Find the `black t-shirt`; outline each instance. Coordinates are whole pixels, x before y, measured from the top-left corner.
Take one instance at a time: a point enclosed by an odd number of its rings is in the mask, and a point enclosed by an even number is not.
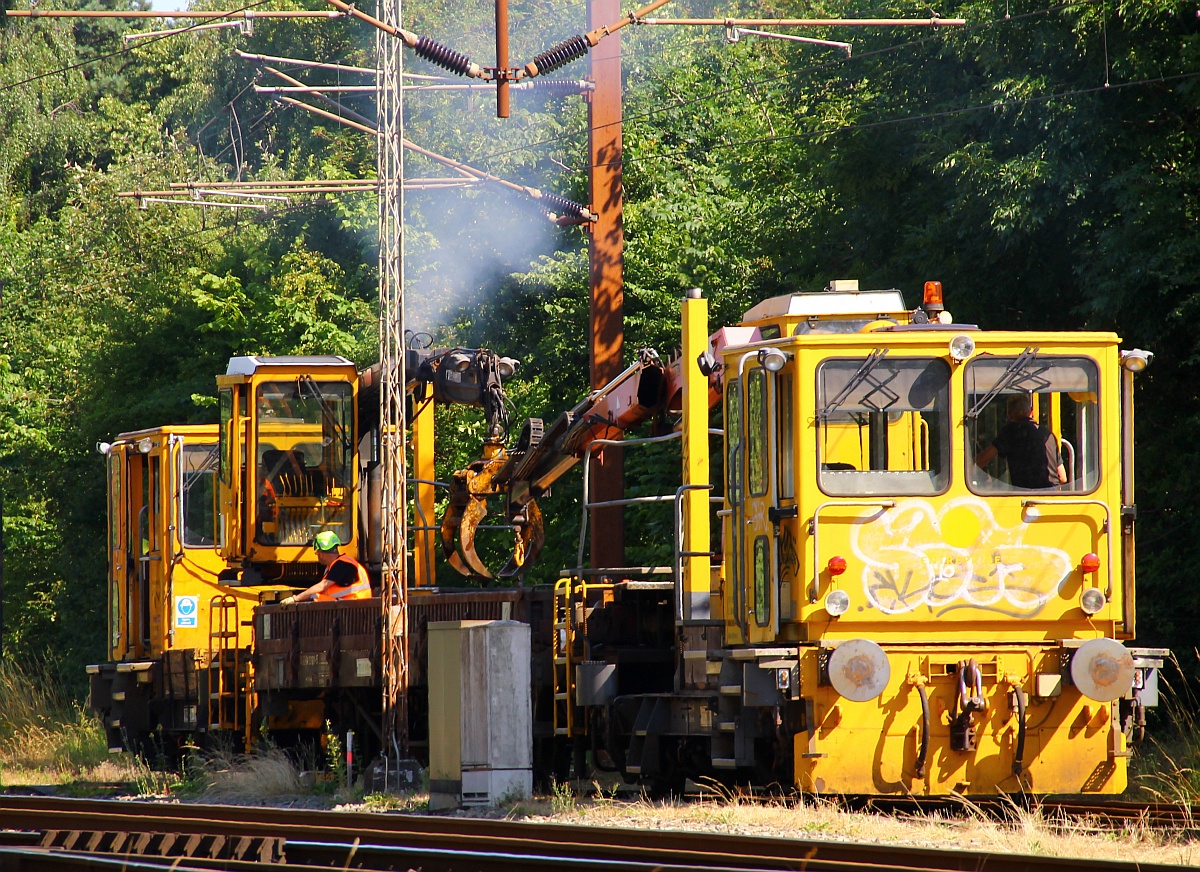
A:
[[[348,560],[339,559],[331,564],[323,575],[323,579],[328,580],[340,586],[348,586],[358,581],[358,574],[356,566]]]
[[[1049,429],[1040,427],[1031,420],[1006,422],[992,444],[1007,462],[1011,483],[1017,487],[1032,489],[1048,488],[1060,484],[1057,471],[1060,461],[1056,438]]]

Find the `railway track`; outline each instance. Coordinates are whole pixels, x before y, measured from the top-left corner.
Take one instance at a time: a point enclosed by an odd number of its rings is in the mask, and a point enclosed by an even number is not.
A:
[[[1039,872],[1043,870],[1118,872],[1175,868],[1137,863],[1067,859],[822,841],[572,826],[455,817],[291,810],[34,797],[0,797],[0,871],[5,872],[72,872],[76,870],[261,870],[285,864],[290,869],[422,870],[428,872],[565,869],[682,872],[797,870],[939,872]]]

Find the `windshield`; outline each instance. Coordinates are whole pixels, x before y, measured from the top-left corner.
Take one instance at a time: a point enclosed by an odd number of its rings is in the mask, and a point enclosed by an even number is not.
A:
[[[256,540],[264,544],[308,545],[317,531],[332,530],[345,543],[351,535],[351,491],[353,484],[353,393],[347,382],[319,382],[305,376],[295,380],[262,382],[256,390],[256,475],[257,483]]]
[[[819,366],[817,392],[820,466],[819,483],[825,493],[837,496],[891,494],[931,494],[943,492],[949,485],[949,365],[940,358],[893,358],[877,351],[866,358],[830,360]]]
[[[965,378],[967,408],[980,407],[978,415],[966,419],[966,429],[969,477],[971,489],[982,494],[1037,490],[1083,493],[1093,491],[1100,482],[1099,377],[1097,364],[1089,358],[1033,356],[1027,353],[1015,357],[979,356],[968,363]]]

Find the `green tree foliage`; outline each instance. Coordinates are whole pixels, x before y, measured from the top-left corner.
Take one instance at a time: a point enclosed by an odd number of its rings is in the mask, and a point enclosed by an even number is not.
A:
[[[6,537],[4,651],[63,657],[76,664],[102,650],[104,480],[94,444],[125,429],[212,419],[213,378],[231,354],[334,352],[368,363],[375,355],[374,273],[365,263],[363,230],[332,204],[253,217],[189,208],[150,207],[144,213],[117,192],[151,189],[228,172],[224,160],[208,158],[185,128],[224,94],[228,45],[212,34],[196,35],[183,52],[166,50],[166,40],[106,58],[120,47],[119,31],[43,19],[8,23],[0,32],[0,287],[3,299],[0,335],[0,438]],[[255,170],[273,178],[284,174],[277,156],[251,140]],[[286,158],[313,164],[310,146],[298,140]],[[236,148],[240,156],[247,141],[244,133]]]

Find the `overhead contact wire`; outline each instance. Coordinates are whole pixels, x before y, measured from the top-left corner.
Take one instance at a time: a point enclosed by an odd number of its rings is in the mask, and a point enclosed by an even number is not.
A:
[[[38,74],[10,83],[0,83],[0,90],[8,90],[46,78],[75,70],[98,62],[129,53],[164,39],[190,31],[203,25],[198,23],[185,28],[142,40],[136,45],[124,46],[117,50],[56,69]],[[223,14],[211,17],[218,19],[235,17],[240,14],[266,4],[269,0],[258,0],[258,1]]]
[[[684,101],[624,117],[620,123],[625,124],[648,119],[727,95],[743,92],[752,87],[769,85],[799,76],[883,56],[943,39],[940,35],[928,36],[857,54],[850,58],[840,58],[812,65],[793,71],[785,71],[776,76],[746,80],[735,85],[713,90]],[[959,32],[972,32],[1050,14],[1087,3],[1094,3],[1100,0],[1080,0],[1080,2],[1065,2],[1041,9],[963,27]],[[589,133],[590,128],[580,128],[557,136],[479,156],[476,160],[491,160],[508,155],[576,139]],[[626,163],[648,160],[652,158],[625,158]],[[610,125],[598,125],[594,129],[599,130]],[[747,144],[759,141],[751,140]]]

